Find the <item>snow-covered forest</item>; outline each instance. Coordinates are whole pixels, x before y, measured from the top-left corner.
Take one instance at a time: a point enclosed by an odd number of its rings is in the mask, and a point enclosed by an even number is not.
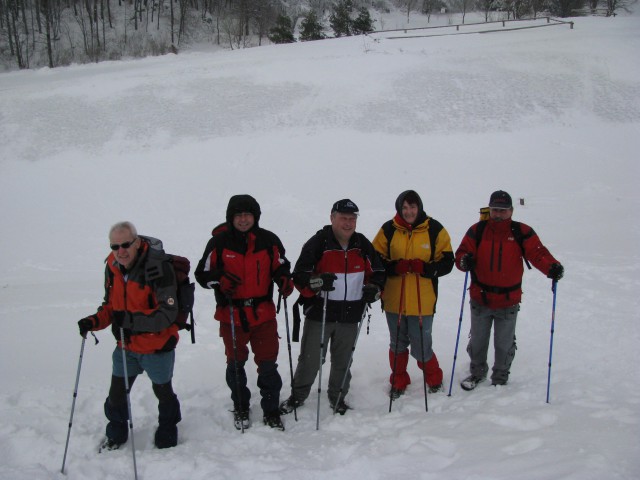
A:
[[[201,44],[228,49],[236,49],[297,40],[314,40],[326,37],[347,36],[372,30],[458,23],[470,21],[535,18],[542,15],[565,17],[582,14],[607,16],[627,12],[638,0],[318,0],[174,0],[0,0],[0,70],[7,70],[59,66],[162,54],[192,49]],[[283,41],[282,29],[288,32]]]

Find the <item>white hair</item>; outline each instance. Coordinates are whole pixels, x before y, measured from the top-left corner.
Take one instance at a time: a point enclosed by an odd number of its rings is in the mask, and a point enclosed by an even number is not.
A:
[[[134,239],[138,237],[137,230],[135,226],[131,222],[127,221],[123,221],[115,224],[110,228],[109,233],[109,239],[111,239],[111,235],[118,230],[125,230],[129,231],[132,235]]]

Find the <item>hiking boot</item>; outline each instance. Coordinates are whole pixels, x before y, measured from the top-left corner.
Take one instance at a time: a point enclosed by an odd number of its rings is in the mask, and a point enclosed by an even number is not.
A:
[[[443,385],[441,382],[440,384],[431,386],[428,386],[428,393],[433,394],[445,390],[443,389]]]
[[[293,396],[291,396],[281,403],[279,407],[279,411],[280,415],[285,415],[290,413],[296,409],[303,405],[305,401],[300,401],[296,400]]]
[[[276,412],[264,413],[263,420],[264,424],[271,428],[282,431],[286,430],[281,419],[279,411],[274,411]]]
[[[477,384],[478,384],[484,381],[486,377],[482,377],[474,375],[471,375],[466,378],[460,383],[462,389],[468,391],[470,391],[476,388]]]
[[[493,379],[491,383],[492,386],[503,386],[507,384],[507,380],[503,379]]]
[[[341,400],[336,404],[335,405],[334,401],[330,401],[330,406],[334,413],[340,413],[338,414],[343,415],[345,414],[347,410],[351,409],[351,408],[343,399],[339,399]]]
[[[389,393],[389,397],[393,400],[397,399],[405,393],[406,389],[395,388],[391,388]]]
[[[244,430],[250,428],[251,424],[250,419],[250,409],[244,410],[235,410],[232,412],[234,416],[234,427],[238,430]]]
[[[104,451],[110,451],[119,449],[119,448],[122,444],[115,441],[107,437],[105,437],[101,442],[99,446],[98,453],[102,453]]]

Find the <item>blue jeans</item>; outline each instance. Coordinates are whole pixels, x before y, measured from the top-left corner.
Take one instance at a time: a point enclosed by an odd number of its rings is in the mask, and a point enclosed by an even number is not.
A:
[[[155,384],[165,384],[171,381],[173,375],[175,360],[175,351],[147,354],[140,354],[125,350],[128,377],[134,377],[146,371],[150,379]],[[121,347],[116,347],[112,355],[112,374],[117,377],[125,377]]]
[[[433,356],[432,343],[432,333],[433,315],[422,315],[422,332],[424,347],[424,354],[422,351],[422,343],[420,333],[419,316],[403,316],[398,330],[398,314],[389,312],[386,312],[386,316],[390,334],[390,350],[395,353],[399,353],[405,352],[410,346],[411,356],[420,362],[425,363]],[[396,351],[396,332],[398,332],[397,341],[397,352]]]

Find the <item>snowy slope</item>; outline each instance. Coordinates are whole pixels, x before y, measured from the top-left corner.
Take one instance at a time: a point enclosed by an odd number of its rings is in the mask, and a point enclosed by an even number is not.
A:
[[[3,326],[0,353],[0,479],[133,478],[131,448],[100,455],[95,453],[105,425],[102,406],[108,387],[113,340],[109,332],[99,333],[100,344],[86,343],[65,476],[60,474],[80,347],[76,320],[95,311],[102,298],[102,259],[107,255],[107,228],[118,220],[132,219],[141,232],[162,238],[167,250],[199,260],[212,227],[222,220],[230,194],[252,193],[262,205],[262,226],[279,234],[293,262],[305,240],[327,222],[331,203],[348,196],[361,207],[358,229],[372,238],[382,223],[393,215],[393,202],[399,192],[412,187],[422,194],[428,213],[444,223],[456,247],[492,191],[500,188],[525,201],[513,217],[532,225],[567,270],[558,290],[550,404],[545,404],[552,300],[549,280],[537,271],[525,273],[524,298],[518,326],[518,349],[509,386],[496,388],[484,384],[469,394],[457,386],[467,369],[468,305],[465,309],[452,394],[429,395],[429,412],[425,414],[419,369],[409,366],[414,381],[408,393],[388,411],[387,327],[378,307],[372,313],[369,336],[363,331],[356,351],[350,400],[355,410],[335,418],[323,397],[320,430],[315,431],[315,399],[298,411],[299,422],[287,415],[285,433],[270,431],[258,422],[242,436],[231,424],[229,392],[224,382],[224,352],[213,317],[213,294],[197,289],[197,344],[191,345],[186,334],[178,348],[174,385],[183,407],[179,447],[164,452],[152,448],[157,406],[147,377],[139,378],[131,395],[139,479],[326,479],[410,477],[424,479],[631,479],[640,477],[639,309],[638,194],[640,134],[640,23],[636,17],[575,19],[575,29],[563,26],[500,33],[391,40],[378,35],[228,52],[197,52],[144,60],[0,74],[0,220],[5,227],[0,239],[0,321]],[[465,276],[456,270],[442,279],[433,342],[449,384]],[[280,367],[288,394],[289,373],[283,313]],[[256,420],[260,416],[254,370],[248,369]]]

